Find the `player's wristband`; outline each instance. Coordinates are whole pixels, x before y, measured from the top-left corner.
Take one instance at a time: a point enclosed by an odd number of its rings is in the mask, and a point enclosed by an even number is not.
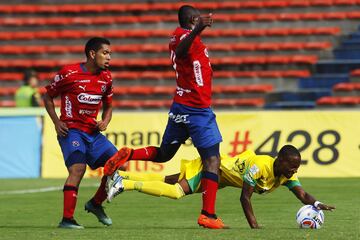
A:
[[[314,207],[318,208],[318,205],[323,203],[319,202],[321,201],[315,201],[313,205]]]

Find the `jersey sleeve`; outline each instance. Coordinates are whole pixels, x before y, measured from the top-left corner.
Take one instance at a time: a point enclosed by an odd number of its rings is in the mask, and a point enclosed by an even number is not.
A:
[[[69,86],[67,77],[68,75],[68,70],[67,70],[63,68],[58,72],[50,83],[50,84],[45,87],[49,96],[53,98],[56,97],[62,93],[62,92],[67,91],[70,86]]]
[[[190,33],[191,32],[181,31],[175,31],[170,41],[169,46],[170,51],[174,51],[175,52],[177,47],[183,39],[184,40]]]
[[[244,174],[243,179],[243,181],[250,185],[250,186],[255,187],[257,183],[257,181],[261,176],[261,171],[259,167],[254,163],[250,163]]]
[[[113,93],[112,78],[110,71],[107,71],[103,72],[103,77],[106,82],[107,82],[106,89],[103,96],[102,100],[104,103],[111,104],[112,102]]]
[[[300,182],[296,174],[293,175],[293,176],[284,183],[282,185],[286,186],[289,190],[296,186],[301,186]]]

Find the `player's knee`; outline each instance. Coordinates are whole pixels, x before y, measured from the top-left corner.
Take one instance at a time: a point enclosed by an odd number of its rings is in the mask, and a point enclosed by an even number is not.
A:
[[[86,170],[86,164],[79,163],[72,165],[69,169],[69,175],[76,177],[82,177],[84,174]]]
[[[217,175],[220,165],[220,161],[219,157],[215,156],[208,158],[203,160],[203,170],[210,172],[216,173]]]

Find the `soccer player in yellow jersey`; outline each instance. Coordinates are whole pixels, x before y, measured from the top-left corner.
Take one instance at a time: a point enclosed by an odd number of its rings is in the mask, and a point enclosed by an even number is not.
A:
[[[300,165],[301,159],[299,151],[293,145],[285,145],[281,149],[278,155],[275,159],[266,155],[256,155],[253,151],[248,150],[234,157],[221,156],[219,188],[223,188],[227,186],[242,188],[240,200],[244,213],[251,228],[260,228],[253,212],[252,205],[250,200],[253,192],[260,194],[268,193],[273,191],[281,185],[285,186],[290,189],[303,204],[309,204],[323,210],[331,210],[336,208],[325,204],[318,201],[303,189],[296,175],[296,173]],[[109,181],[107,190],[108,196],[108,201],[110,201],[117,195],[123,191],[136,190],[150,195],[161,196],[177,199],[189,194],[196,193],[201,191],[200,183],[202,168],[202,164],[200,158],[193,160],[182,160],[180,173],[166,177],[156,174],[137,173],[120,171],[118,175],[111,181]]]

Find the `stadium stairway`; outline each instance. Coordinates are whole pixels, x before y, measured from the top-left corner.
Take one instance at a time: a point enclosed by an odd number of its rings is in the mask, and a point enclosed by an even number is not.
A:
[[[360,106],[359,98],[360,94],[358,83],[351,83],[350,78],[351,71],[355,70],[353,74],[356,74],[356,69],[360,67],[360,25],[357,32],[351,33],[344,39],[338,47],[333,50],[334,60],[319,61],[315,64],[313,74],[308,77],[300,78],[298,82],[299,90],[290,94],[287,92],[282,92],[270,93],[267,97],[265,108],[273,109],[280,108],[313,108],[317,106],[327,107],[328,106]]]
[[[287,99],[291,99],[289,107],[301,107],[304,98],[308,102],[305,108],[314,107],[317,99],[331,96],[331,86],[349,80],[349,71],[359,67],[357,59],[339,60],[331,60],[333,46],[339,46],[340,38],[353,32],[360,17],[360,0],[295,0],[229,1],[207,2],[191,2],[204,13],[213,11],[216,25],[204,31],[203,38],[209,48],[214,72],[214,107],[239,109],[244,108],[261,108],[275,102],[279,105]],[[65,0],[60,4],[51,4],[46,0],[39,0],[29,5],[20,0],[15,0],[10,4],[0,4],[0,85],[3,89],[0,93],[0,106],[13,106],[13,93],[21,84],[21,72],[27,68],[35,68],[39,73],[41,86],[46,85],[61,65],[81,61],[83,57],[83,45],[87,38],[97,35],[111,39],[113,53],[111,66],[114,82],[114,105],[119,108],[139,109],[158,108],[167,108],[172,98],[175,73],[171,67],[167,50],[168,38],[177,23],[177,9],[183,3],[175,3],[164,0],[151,3],[147,1],[84,0],[79,4],[73,4],[71,0]],[[354,34],[348,39],[344,39],[341,43],[355,46],[358,35]],[[334,52],[335,56],[345,54],[336,48]],[[345,71],[334,71],[334,63],[340,69]]]

